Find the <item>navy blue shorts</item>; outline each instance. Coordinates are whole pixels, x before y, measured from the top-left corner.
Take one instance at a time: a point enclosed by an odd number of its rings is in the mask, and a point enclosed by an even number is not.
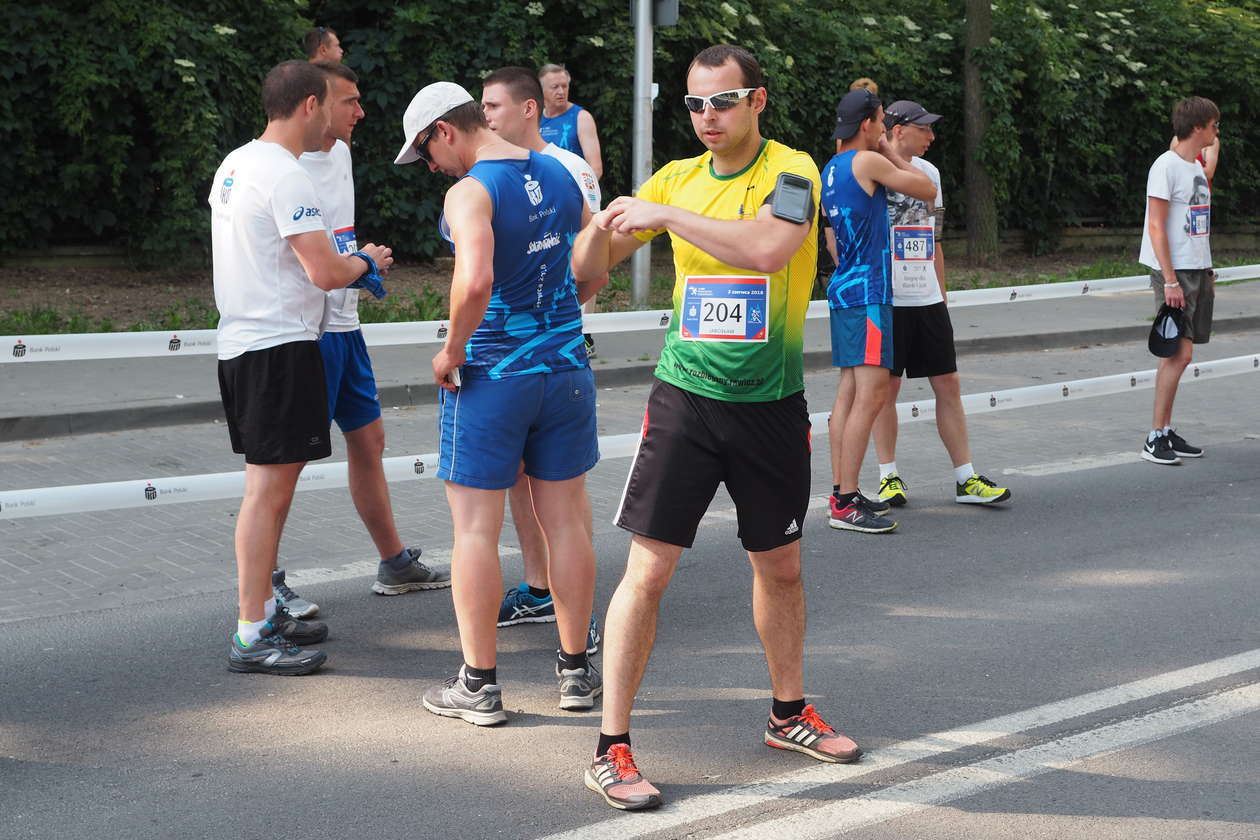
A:
[[[893,342],[893,307],[889,305],[872,304],[848,308],[830,310],[832,361],[834,367],[843,368],[870,365],[891,369],[894,363]]]
[[[319,348],[324,362],[329,418],[335,420],[343,433],[355,431],[381,417],[379,398],[373,371],[361,330],[346,332],[326,332],[319,341]]]
[[[593,468],[599,459],[595,405],[596,395],[593,375],[589,367],[564,371],[521,375],[495,379],[476,377],[464,372],[462,385],[453,393],[441,389],[439,408],[440,435],[438,477],[461,485],[486,489],[507,489],[516,482],[522,460],[526,475],[546,481],[561,481],[581,476]]]

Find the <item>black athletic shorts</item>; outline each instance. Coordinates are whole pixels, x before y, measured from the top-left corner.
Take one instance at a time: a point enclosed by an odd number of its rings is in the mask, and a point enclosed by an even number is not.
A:
[[[316,341],[302,340],[250,352],[218,363],[219,385],[233,451],[244,455],[248,464],[289,464],[324,458],[331,454],[326,386],[322,358]]]
[[[941,301],[929,306],[893,307],[893,377],[900,377],[903,373],[910,378],[930,377],[957,372],[953,329],[946,303]]]
[[[803,392],[772,402],[732,402],[706,398],[658,380],[651,390],[644,418],[642,439],[629,475],[616,521],[621,528],[652,539],[688,548],[693,544],[697,528],[722,481],[736,504],[739,537],[747,551],[768,551],[799,539],[808,507],[810,490],[810,422]]]

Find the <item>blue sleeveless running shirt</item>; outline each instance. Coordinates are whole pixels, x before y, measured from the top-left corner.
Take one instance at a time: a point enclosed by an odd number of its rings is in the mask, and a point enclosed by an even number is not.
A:
[[[565,112],[555,117],[540,116],[540,133],[544,141],[552,143],[584,158],[578,135],[578,115],[584,109],[580,106],[574,104]]]
[[[565,166],[552,157],[531,151],[528,160],[499,159],[477,162],[467,174],[485,187],[493,205],[492,225],[494,234],[493,287],[485,317],[466,344],[465,376],[495,378],[566,370],[589,366],[581,330],[581,315],[570,265],[571,245],[581,226],[583,197]]]
[[[878,184],[873,195],[868,195],[853,175],[852,166],[857,150],[851,150],[834,156],[822,170],[821,208],[836,236],[837,265],[828,283],[827,295],[831,308],[838,309],[892,303],[887,202],[885,188]]]

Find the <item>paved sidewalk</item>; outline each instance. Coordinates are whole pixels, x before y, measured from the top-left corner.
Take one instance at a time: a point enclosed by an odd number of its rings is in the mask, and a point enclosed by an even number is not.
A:
[[[222,413],[213,356],[162,359],[124,359],[89,362],[72,361],[0,366],[0,442],[62,435],[140,428],[221,418]],[[1144,340],[1153,309],[1149,291],[956,308],[953,317],[959,353],[1002,352]],[[371,352],[384,406],[431,405],[436,397],[428,365],[437,345],[378,347]],[[596,335],[599,355],[592,365],[600,387],[644,383],[650,378],[663,338],[663,330]],[[1215,331],[1219,334],[1260,327],[1260,282],[1238,282],[1219,286],[1215,312]],[[808,320],[805,345],[807,368],[818,369],[829,367],[829,333],[826,319]]]

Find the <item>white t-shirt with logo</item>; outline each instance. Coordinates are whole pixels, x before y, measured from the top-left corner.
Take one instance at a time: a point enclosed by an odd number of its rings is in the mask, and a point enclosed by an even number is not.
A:
[[[1170,149],[1158,157],[1149,171],[1146,195],[1168,201],[1168,213],[1165,227],[1174,270],[1208,269],[1212,266],[1209,242],[1211,193],[1203,167],[1197,160],[1187,161]],[[1162,268],[1156,256],[1147,227],[1149,214],[1143,223],[1143,234],[1139,262],[1159,272]]]
[[[588,207],[592,213],[600,212],[602,199],[601,192],[597,179],[592,168],[586,160],[580,156],[560,147],[553,143],[548,143],[541,153],[555,158],[564,164],[577,184]]]
[[[208,198],[212,211],[212,243],[215,301],[221,316],[217,333],[219,360],[228,360],[247,352],[301,340],[317,340],[324,307],[324,293],[310,281],[285,237],[326,228],[315,186],[293,155],[277,143],[254,140],[228,154],[217,171]]]
[[[940,174],[938,168],[927,160],[916,156],[911,159],[910,163],[928,176],[936,188],[936,197],[930,206],[928,202],[886,188],[890,226],[911,225],[933,228],[933,248],[938,247],[942,229],[944,209]],[[927,282],[909,282],[902,274],[893,271],[893,307],[926,306],[944,301],[936,275],[934,262],[928,262],[924,267],[927,274]]]
[[[350,149],[343,141],[337,140],[329,152],[306,152],[298,160],[314,182],[324,215],[325,228],[336,251],[342,255],[354,253],[358,248],[355,233],[355,200]],[[359,289],[344,288],[327,292],[325,332],[349,332],[360,328],[358,312]]]

